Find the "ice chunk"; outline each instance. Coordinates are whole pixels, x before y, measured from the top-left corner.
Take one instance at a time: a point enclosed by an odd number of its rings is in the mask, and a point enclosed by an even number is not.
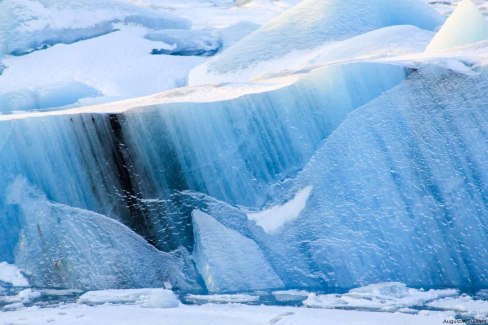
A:
[[[294,198],[282,205],[275,206],[259,212],[247,214],[248,218],[253,221],[265,231],[265,232],[274,234],[278,232],[282,227],[296,219],[304,208],[313,187],[309,186],[296,193]]]
[[[272,294],[278,302],[299,302],[303,301],[307,299],[310,293],[306,291],[302,290],[285,290],[281,291],[273,291]]]
[[[445,297],[456,296],[459,294],[457,290],[449,289],[424,291],[419,289],[407,288],[404,283],[380,283],[350,290],[347,294],[338,294],[318,295],[314,293],[309,294],[308,298],[303,303],[306,307],[325,308],[358,309],[364,309],[394,312],[405,308],[422,306],[429,302]]]
[[[197,295],[192,294],[185,296],[188,300],[199,303],[251,303],[259,301],[259,296],[250,295],[246,294],[224,294],[202,295]]]
[[[467,314],[472,317],[474,316],[478,319],[483,319],[488,317],[488,301],[484,300],[476,300],[471,297],[466,295],[463,295],[458,297],[449,297],[441,299],[428,303],[428,307],[449,311],[462,312],[460,313]]]
[[[464,0],[459,3],[456,9],[447,20],[440,30],[435,36],[425,51],[429,52],[439,50],[443,50],[484,40],[488,40],[488,23],[485,18],[471,0]]]
[[[55,0],[22,0],[20,1],[0,1],[0,43],[2,47],[0,52],[18,55],[27,53],[37,49],[45,48],[58,43],[72,43],[111,32],[117,28],[114,24],[119,22],[124,23],[136,23],[152,29],[188,29],[191,25],[189,21],[161,11],[156,11],[125,2],[114,0],[79,0],[76,4],[60,2]]]
[[[162,30],[147,33],[145,37],[146,39],[165,43],[166,47],[153,49],[152,54],[161,54],[185,56],[211,56],[220,51],[223,45],[219,36],[214,32],[206,30],[193,30],[189,31],[185,30]]]
[[[176,287],[190,289],[192,280],[183,276],[186,261],[178,260],[172,254],[160,252],[131,230],[118,222],[96,213],[59,204],[48,201],[42,193],[28,185],[25,179],[20,177],[9,187],[8,202],[19,206],[22,219],[22,229],[15,257],[16,262],[24,271],[31,284],[38,287],[94,289],[117,288],[150,287],[163,286],[165,281],[170,281]]]
[[[258,290],[264,288],[282,288],[283,283],[270,266],[260,248],[255,242],[236,231],[225,227],[209,215],[195,209],[192,215],[195,241],[194,256],[197,267],[204,280],[209,292],[222,292]]]
[[[2,282],[10,284],[13,286],[17,286],[22,287],[29,286],[29,282],[25,278],[20,271],[20,270],[16,265],[12,265],[5,262],[0,262],[0,285]]]
[[[143,289],[118,289],[94,291],[90,291],[80,296],[78,300],[79,303],[92,305],[103,304],[131,304],[149,308],[173,308],[179,306],[179,301],[175,294],[171,290],[155,288],[145,288]]]
[[[395,25],[413,25],[423,29],[433,30],[442,23],[442,18],[431,7],[419,0],[402,1],[374,0],[369,1],[355,0],[344,1],[340,0],[305,0],[246,37],[224,52],[208,64],[208,72],[226,73],[249,67],[261,61],[265,61],[282,56],[297,50],[311,49],[330,41],[338,41],[380,28]]]
[[[99,91],[83,83],[70,81],[65,83],[45,85],[33,90],[24,88],[4,93],[1,92],[1,83],[0,86],[0,112],[16,111],[40,109],[57,108],[77,103],[80,99],[90,97],[95,97],[103,95]]]

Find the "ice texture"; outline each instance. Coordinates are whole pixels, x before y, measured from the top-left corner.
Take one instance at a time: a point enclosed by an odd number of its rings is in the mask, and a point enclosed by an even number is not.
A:
[[[260,61],[264,61],[279,57],[297,50],[312,49],[327,42],[338,41],[380,28],[395,25],[413,25],[423,29],[433,30],[442,23],[442,19],[435,10],[419,0],[404,1],[374,0],[369,1],[353,0],[348,1],[336,0],[305,0],[295,6],[240,41],[210,62],[207,70],[222,73],[227,73],[254,65]]]
[[[221,50],[223,43],[217,33],[207,30],[193,31],[183,30],[164,30],[160,31],[153,31],[146,34],[145,38],[154,41],[163,42],[164,47],[153,49],[152,54],[161,54],[187,56],[212,56]]]
[[[297,218],[305,207],[309,196],[312,190],[312,187],[306,187],[297,193],[294,198],[282,205],[274,206],[262,211],[247,214],[248,218],[253,221],[259,226],[262,227],[265,232],[270,233],[274,233],[278,232],[280,228],[289,223]]]
[[[178,307],[180,302],[176,296],[171,290],[154,288],[145,288],[143,289],[114,289],[108,290],[90,291],[85,293],[79,297],[78,302],[79,303],[91,305],[106,304],[126,304],[139,305],[148,308],[173,308]]]
[[[426,51],[430,52],[438,50],[444,50],[488,39],[488,22],[482,14],[471,0],[464,0],[457,5],[456,9],[447,20],[440,30],[435,36],[429,45]]]
[[[16,265],[12,265],[5,262],[0,262],[0,288],[2,283],[10,284],[10,285],[14,286],[18,286],[22,287],[29,286],[29,283],[22,274],[18,267]]]
[[[236,231],[225,227],[209,215],[195,209],[193,213],[193,228],[195,240],[195,245],[193,253],[197,267],[204,280],[209,292],[232,292],[258,290],[265,288],[283,288],[283,283],[269,264],[264,254],[255,242]]]
[[[451,289],[440,289],[436,290],[432,289],[427,291],[421,289],[407,288],[405,284],[392,282],[393,283],[383,283],[373,284],[363,287],[352,289],[347,293],[343,294],[334,294],[318,295],[314,293],[309,294],[307,299],[302,303],[308,307],[318,308],[341,309],[359,309],[380,311],[387,312],[410,312],[417,313],[409,308],[422,306],[442,298],[458,296],[459,291]]]
[[[31,284],[38,287],[92,289],[117,288],[150,287],[163,286],[166,281],[171,282],[173,286],[185,289],[192,288],[191,276],[183,273],[186,261],[185,256],[160,252],[131,230],[118,222],[96,213],[55,203],[47,200],[45,196],[30,186],[24,178],[17,178],[9,188],[8,203],[18,206],[22,226],[19,243],[15,253],[15,261],[24,271]]]
[[[116,30],[115,23],[132,23],[139,24],[152,29],[188,29],[192,26],[189,21],[161,11],[157,11],[116,0],[84,0],[73,3],[60,2],[55,0],[8,0],[0,2],[0,54],[7,54],[21,55],[38,49],[42,49],[58,43],[69,44],[81,40],[103,35]]]

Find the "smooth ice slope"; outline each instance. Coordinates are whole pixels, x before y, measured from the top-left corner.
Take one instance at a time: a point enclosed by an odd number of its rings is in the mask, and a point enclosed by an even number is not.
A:
[[[488,39],[488,23],[485,18],[471,0],[463,0],[441,28],[441,29],[435,36],[427,48],[426,52],[430,52],[438,50],[444,50],[459,46],[468,44]]]
[[[195,210],[193,214],[193,228],[195,240],[195,245],[193,253],[197,267],[205,282],[209,292],[232,292],[257,290],[267,288],[283,288],[283,283],[266,260],[264,254],[255,242],[236,231],[225,227],[208,214]]]
[[[355,0],[344,1],[340,0],[307,0],[302,2],[243,39],[210,62],[207,68],[209,72],[226,73],[246,68],[259,62],[276,58],[297,50],[312,49],[327,42],[338,41],[380,28],[395,25],[413,25],[423,29],[433,30],[442,23],[442,18],[430,7],[419,0],[373,0],[369,1]]]
[[[19,177],[9,188],[8,202],[18,206],[22,227],[20,238],[15,254],[15,261],[23,270],[33,286],[42,287],[92,289],[145,287],[162,287],[166,281],[177,287],[184,289],[196,288],[189,275],[183,275],[186,261],[181,256],[160,252],[131,230],[114,220],[92,212],[50,202],[40,193],[28,185],[25,179]]]

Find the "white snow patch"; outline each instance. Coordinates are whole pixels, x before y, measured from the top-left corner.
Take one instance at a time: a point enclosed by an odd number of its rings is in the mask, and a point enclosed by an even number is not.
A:
[[[297,218],[305,207],[309,197],[313,188],[312,186],[308,186],[298,192],[293,199],[282,205],[278,205],[256,213],[250,213],[246,215],[250,220],[255,221],[257,225],[261,227],[265,232],[273,234],[277,232],[285,225],[291,222]]]
[[[448,49],[488,39],[488,24],[482,14],[471,0],[463,0],[457,7],[451,16],[447,20],[440,30],[435,36],[425,51],[429,52]]]
[[[0,262],[0,281],[3,282],[8,283],[14,286],[25,287],[25,286],[29,286],[29,282],[27,280],[22,274],[19,268],[15,265],[8,264],[7,262]]]
[[[79,303],[92,305],[93,304],[131,304],[138,305],[149,308],[171,308],[178,307],[180,302],[174,293],[171,290],[155,288],[157,289],[117,289],[94,291],[90,291],[82,295],[78,300]]]

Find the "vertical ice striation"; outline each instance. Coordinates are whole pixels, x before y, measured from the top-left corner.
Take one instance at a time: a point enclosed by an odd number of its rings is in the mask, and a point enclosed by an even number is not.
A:
[[[271,288],[283,288],[283,283],[270,266],[259,246],[252,240],[231,229],[225,227],[208,214],[195,210],[193,214],[193,226],[195,241],[194,257],[197,267],[205,282],[209,292],[230,292],[247,291]]]
[[[485,18],[471,0],[464,0],[459,3],[456,9],[451,15],[433,39],[427,48],[426,51],[430,52],[438,50],[444,50],[484,40],[488,40],[488,23]]]

